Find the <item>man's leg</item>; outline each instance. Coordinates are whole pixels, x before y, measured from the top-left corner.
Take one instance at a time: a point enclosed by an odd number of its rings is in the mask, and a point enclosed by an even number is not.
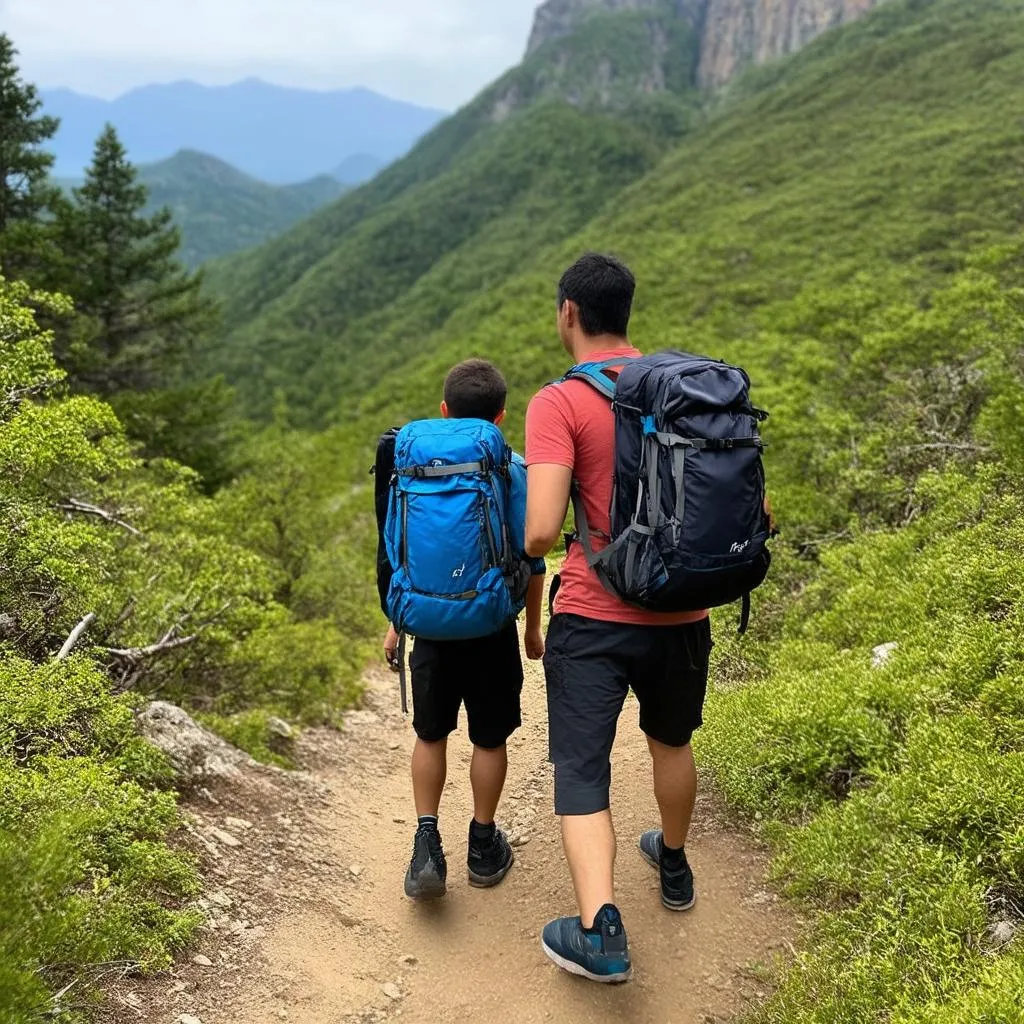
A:
[[[614,868],[616,844],[610,809],[611,754],[618,718],[628,691],[625,663],[619,656],[628,643],[628,632],[615,625],[570,615],[558,615],[552,620],[545,659],[549,716],[550,755],[555,767],[555,812],[561,819],[563,844],[581,915],[556,919],[544,927],[542,949],[560,968],[596,981],[619,982],[630,978],[631,964],[622,918],[614,902]]]
[[[639,662],[633,684],[640,702],[640,724],[647,737],[653,765],[654,788],[663,827],[645,832],[640,839],[640,852],[660,873],[663,905],[673,911],[688,911],[695,903],[694,878],[684,850],[696,802],[698,779],[691,743],[693,732],[701,726],[711,644],[710,623],[706,621],[677,627],[651,627],[647,634],[648,643],[644,658]]]
[[[415,804],[418,817],[430,816],[437,819],[441,798],[446,780],[447,764],[447,738],[434,742],[428,742],[418,738],[415,745],[412,758],[412,776]]]
[[[494,823],[496,813],[506,778],[508,762],[506,744],[490,749],[478,745],[474,746],[472,758],[470,776],[474,802],[474,820],[481,825],[490,825]]]
[[[616,841],[610,809],[588,815],[566,815],[561,818],[561,828],[563,847],[571,873],[583,928],[592,928],[597,912],[607,904],[615,905],[614,886],[614,866],[616,855]]]
[[[661,814],[664,846],[673,849],[680,849],[685,846],[696,800],[698,777],[691,744],[681,747],[671,747],[648,737],[648,743],[653,762],[654,785],[655,795]]]

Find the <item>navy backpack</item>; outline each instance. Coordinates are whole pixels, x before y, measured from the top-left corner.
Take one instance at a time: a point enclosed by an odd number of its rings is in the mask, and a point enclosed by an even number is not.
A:
[[[759,425],[768,415],[753,407],[749,399],[750,380],[742,368],[674,351],[626,360],[579,364],[562,379],[584,380],[612,403],[615,416],[614,484],[608,545],[596,553],[576,484],[572,491],[577,533],[589,564],[609,591],[630,604],[655,612],[694,611],[743,601],[740,632],[747,630],[751,593],[765,581],[771,560],[767,545],[771,529],[765,505],[765,481]]]

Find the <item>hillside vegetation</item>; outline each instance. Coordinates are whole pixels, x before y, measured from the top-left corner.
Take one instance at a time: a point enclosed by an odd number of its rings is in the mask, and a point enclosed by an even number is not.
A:
[[[1020,181],[1024,158],[1024,1],[893,0],[866,18],[704,100],[685,88],[652,96],[629,85],[647,64],[645,35],[663,14],[598,16],[536,54],[424,139],[412,154],[273,243],[217,265],[210,277],[224,297],[228,335],[200,334],[186,365],[229,370],[247,414],[266,423],[237,453],[246,471],[206,496],[195,473],[163,457],[139,458],[109,407],[84,388],[68,393],[32,312],[59,324],[62,304],[12,284],[1,291],[0,483],[7,524],[3,606],[18,609],[13,626],[0,619],[0,721],[0,868],[19,879],[0,922],[0,1009],[21,1024],[100,956],[158,967],[188,934],[194,873],[166,844],[176,821],[163,763],[132,737],[130,707],[156,689],[252,738],[268,709],[301,721],[329,719],[349,698],[380,624],[372,582],[374,537],[368,468],[380,429],[435,410],[445,369],[471,354],[495,359],[510,379],[510,437],[519,444],[527,398],[565,365],[553,331],[555,278],[585,248],[612,250],[630,261],[640,280],[634,338],[645,349],[677,346],[739,361],[752,372],[758,404],[769,408],[770,486],[784,531],[770,584],[757,596],[753,635],[737,641],[732,610],[719,615],[714,687],[698,753],[737,810],[763,823],[781,884],[813,913],[815,927],[755,1020],[777,1024],[914,1024],[1015,1021],[1022,997],[1024,876],[1024,593],[1024,248]],[[633,40],[611,97],[586,78],[587,55],[599,41]],[[116,652],[193,634],[198,638],[137,666]],[[56,661],[69,632],[91,611],[98,616],[70,657]],[[93,816],[69,823],[65,811],[86,791]],[[42,214],[33,221],[39,247],[52,242]],[[895,643],[886,662],[871,652]]]
[[[193,268],[212,259],[260,244],[281,233],[340,195],[346,189],[335,178],[325,175],[294,185],[273,186],[254,179],[218,159],[193,151],[182,151],[169,160],[140,167],[140,179],[149,191],[149,209],[169,208],[182,234],[181,261]]]
[[[466,297],[487,293],[534,261],[538,251],[576,233],[628,184],[642,177],[699,116],[696,92],[690,85],[693,46],[678,21],[658,12],[624,12],[588,20],[578,35],[547,44],[430,134],[406,157],[314,219],[262,248],[211,268],[211,284],[224,300],[229,337],[219,340],[201,365],[205,372],[223,372],[239,392],[248,415],[265,419],[279,390],[288,400],[295,423],[316,427],[329,419],[340,395],[359,395],[372,382],[396,372],[421,350],[423,335],[439,328]],[[597,54],[621,54],[596,91],[582,88]],[[679,92],[650,95],[643,85],[655,67],[660,78],[678,82]],[[664,56],[655,43],[667,35],[672,45]]]
[[[325,512],[313,555],[294,588],[321,610],[371,602],[369,502],[365,473],[378,429],[434,410],[444,369],[469,354],[494,358],[510,377],[510,434],[518,440],[528,395],[565,365],[552,330],[556,274],[585,247],[612,250],[630,261],[641,281],[634,335],[644,349],[677,346],[740,361],[752,371],[759,403],[769,408],[770,484],[785,532],[772,585],[758,598],[756,636],[740,645],[730,635],[731,611],[719,620],[715,691],[699,751],[737,807],[770,821],[780,880],[818,913],[819,927],[759,1019],[775,1022],[1008,1021],[1019,1003],[1022,783],[1020,616],[1024,381],[1021,323],[1020,175],[1024,138],[1018,115],[1024,79],[1024,4],[1007,0],[895,0],[859,23],[824,37],[800,55],[750,74],[644,176],[604,199],[599,215],[562,240],[548,235],[515,262],[483,242],[475,250],[473,288],[415,305],[411,296],[447,264],[434,262],[408,292],[377,302],[375,332],[340,383],[336,424],[292,460],[302,500]],[[287,296],[260,317],[299,347],[340,308],[360,310],[387,267],[414,277],[418,264],[395,262],[401,247],[347,269],[343,256],[365,243],[354,205],[371,201],[365,190],[302,229],[310,234],[347,210],[351,220],[318,257],[334,267],[330,306],[313,287],[319,269],[300,274],[301,302],[289,311]],[[495,146],[531,117],[571,116],[553,100],[490,129]],[[340,594],[331,582],[345,566],[363,559],[365,588]],[[375,192],[372,218],[413,211],[411,193],[389,201]],[[303,407],[323,401],[313,378],[292,379]],[[900,645],[888,664],[872,671],[872,649],[887,642]],[[369,390],[366,366],[388,369]],[[566,164],[592,174],[590,161]]]

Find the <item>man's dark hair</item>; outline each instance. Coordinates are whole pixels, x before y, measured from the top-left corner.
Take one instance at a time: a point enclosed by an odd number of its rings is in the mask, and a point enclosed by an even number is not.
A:
[[[449,414],[452,418],[476,418],[494,421],[505,408],[507,396],[507,384],[501,372],[491,363],[482,359],[470,359],[455,366],[447,375],[444,386],[444,399],[447,405]]]
[[[622,337],[627,335],[636,285],[632,272],[621,262],[611,257],[595,253],[587,253],[563,274],[558,287],[558,305],[560,310],[567,300],[573,301],[579,309],[581,327],[588,336],[611,335]]]

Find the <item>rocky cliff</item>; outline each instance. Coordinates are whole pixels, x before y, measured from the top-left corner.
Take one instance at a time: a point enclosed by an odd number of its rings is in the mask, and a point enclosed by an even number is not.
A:
[[[703,88],[714,88],[725,84],[746,66],[795,52],[822,33],[859,17],[885,0],[547,0],[538,9],[528,48],[529,55],[551,39],[565,36],[573,32],[586,17],[597,13],[647,9],[687,20],[697,32],[700,42],[695,82]]]

